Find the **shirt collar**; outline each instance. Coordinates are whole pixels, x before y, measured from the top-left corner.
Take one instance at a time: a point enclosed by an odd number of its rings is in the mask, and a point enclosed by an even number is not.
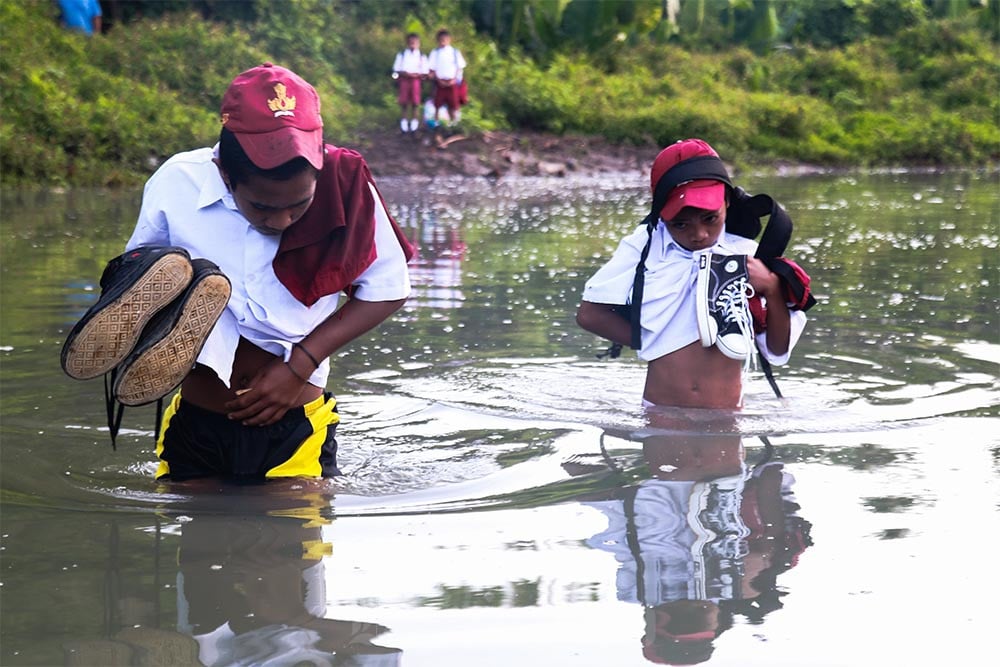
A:
[[[215,163],[211,162],[205,178],[200,188],[197,204],[198,209],[206,208],[220,201],[231,210],[238,211],[235,201],[225,184],[218,167]],[[213,147],[213,157],[218,160],[218,143]]]
[[[666,224],[661,220],[656,230],[663,236],[663,248],[664,254],[671,252],[677,252],[687,257],[693,257],[695,253],[682,247],[678,244],[674,240],[667,229]],[[725,229],[718,239],[715,245],[708,249],[719,254],[744,254],[746,250],[742,250],[734,245],[730,240],[730,235]],[[706,252],[704,250],[697,252]]]

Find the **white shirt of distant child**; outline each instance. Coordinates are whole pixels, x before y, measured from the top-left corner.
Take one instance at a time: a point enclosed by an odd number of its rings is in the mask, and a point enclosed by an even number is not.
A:
[[[288,360],[291,354],[291,342],[303,338],[337,310],[341,294],[325,295],[309,308],[298,301],[276,277],[272,263],[279,246],[280,235],[267,235],[256,231],[240,213],[214,162],[218,145],[175,155],[165,162],[147,182],[136,227],[127,244],[127,250],[146,245],[174,245],[186,248],[193,258],[205,258],[217,264],[232,282],[232,294],[225,310],[206,341],[197,362],[213,369],[221,380],[229,387],[236,347],[241,336],[261,349]],[[387,301],[407,298],[411,289],[405,256],[374,186],[369,184],[375,204],[375,242],[377,258],[354,282],[356,298],[367,301]],[[311,384],[325,387],[330,371],[330,359],[324,359],[308,379]]]
[[[419,48],[417,49],[405,49],[397,54],[394,63],[392,71],[412,74],[425,75],[429,73],[428,58],[420,52]]]
[[[647,258],[641,317],[642,348],[637,352],[640,360],[651,361],[682,348],[700,339],[695,304],[699,254],[711,251],[717,254],[754,256],[758,244],[754,241],[724,231],[712,248],[695,253],[678,245],[670,235],[664,223],[660,221],[654,230],[649,254]],[[622,240],[611,259],[587,281],[584,288],[583,299],[592,303],[611,304],[625,304],[629,302],[637,264],[649,236],[645,225],[640,225],[634,232]],[[788,362],[792,350],[799,340],[807,319],[803,310],[790,311],[790,334],[788,350],[783,356],[771,353],[766,344],[766,331],[756,335],[756,339],[762,354],[772,365],[782,365]]]
[[[460,83],[462,79],[462,73],[467,64],[460,51],[451,45],[436,48],[429,54],[428,64],[429,70],[434,71],[437,79],[454,79]]]

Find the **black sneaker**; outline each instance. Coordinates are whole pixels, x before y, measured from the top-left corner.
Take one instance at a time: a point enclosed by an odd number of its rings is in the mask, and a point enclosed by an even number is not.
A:
[[[227,304],[231,293],[230,281],[213,262],[203,259],[194,259],[192,263],[194,275],[189,285],[182,295],[155,316],[140,336],[139,342],[119,367],[112,388],[114,396],[121,404],[128,406],[142,405],[159,399],[178,387],[194,366],[197,358],[207,338]]]
[[[723,354],[730,358],[742,361],[748,360],[753,348],[753,337],[752,322],[747,299],[755,294],[750,284],[746,266],[746,255],[725,256],[709,252],[700,255],[696,299],[697,319],[701,343],[705,347],[716,345]]]
[[[70,377],[82,380],[97,377],[109,372],[121,362],[135,346],[144,327],[156,313],[173,301],[189,285],[193,272],[188,253],[182,248],[170,246],[146,246],[127,252],[111,260],[107,265],[100,280],[101,295],[96,304],[89,309],[68,335],[61,353],[62,368]]]

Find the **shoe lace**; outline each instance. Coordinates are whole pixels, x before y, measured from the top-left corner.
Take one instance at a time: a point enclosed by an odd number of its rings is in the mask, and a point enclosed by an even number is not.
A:
[[[749,372],[753,366],[755,356],[752,352],[754,348],[753,325],[748,301],[756,294],[752,285],[743,277],[729,285],[719,294],[716,300],[716,305],[726,322],[735,323],[745,343],[748,353],[745,360],[743,369],[744,373]]]
[[[104,394],[107,420],[112,448],[116,451],[116,441],[122,422],[125,405],[119,402],[115,397],[113,388],[118,371],[117,367],[105,374],[104,379]],[[156,409],[154,425],[154,442],[158,442],[159,438],[164,404],[163,397],[156,400]]]

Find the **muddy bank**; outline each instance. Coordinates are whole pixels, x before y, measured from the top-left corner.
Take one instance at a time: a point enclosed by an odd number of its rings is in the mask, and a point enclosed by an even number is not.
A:
[[[599,137],[559,136],[522,132],[489,132],[481,134],[432,134],[428,132],[404,135],[396,132],[366,134],[357,142],[345,146],[356,149],[364,155],[375,176],[444,176],[501,177],[505,175],[558,177],[576,174],[587,175],[630,172],[641,174],[647,171],[659,149],[655,146],[644,147],[615,145]]]

